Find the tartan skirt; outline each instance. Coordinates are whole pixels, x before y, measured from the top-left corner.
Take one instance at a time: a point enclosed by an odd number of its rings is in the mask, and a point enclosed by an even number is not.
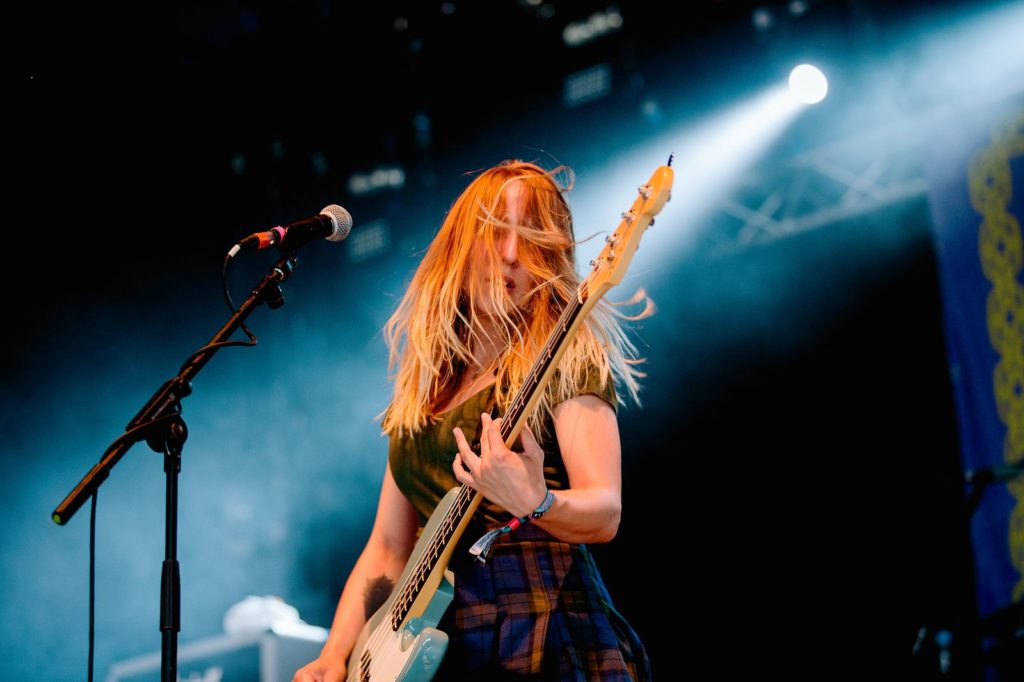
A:
[[[619,681],[651,679],[650,662],[637,634],[615,608],[587,546],[563,543],[538,527],[528,524],[498,538],[482,566],[465,550],[479,536],[468,530],[456,549],[449,567],[455,574],[455,595],[438,627],[449,635],[449,645],[435,680],[606,680]]]

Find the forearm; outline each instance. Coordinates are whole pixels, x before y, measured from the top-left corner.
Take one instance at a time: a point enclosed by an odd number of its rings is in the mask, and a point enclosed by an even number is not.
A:
[[[615,493],[602,487],[588,489],[570,489],[553,491],[554,501],[546,513],[540,518],[531,521],[560,540],[570,543],[602,543],[611,541],[617,532],[621,516],[621,497]]]
[[[569,489],[555,491],[552,504],[541,518],[530,520],[560,540],[571,543],[598,543],[611,541],[617,532],[621,513],[620,449],[615,415],[609,404],[596,396],[584,395],[562,403],[555,411],[556,434],[570,484]],[[521,430],[523,452],[515,452],[508,449],[500,430],[500,420],[492,420],[486,412],[481,417],[480,454],[474,453],[461,429],[457,427],[453,430],[459,450],[452,463],[453,473],[458,481],[475,489],[491,502],[502,507],[517,517],[529,516],[545,498],[546,488],[543,469],[544,452],[528,428]]]
[[[366,597],[372,586],[380,581],[382,577],[389,581],[392,589],[403,569],[408,557],[399,556],[382,549],[367,545],[351,572],[340,597],[328,639],[325,644],[321,655],[345,661],[349,657],[361,630],[368,618],[366,611]]]

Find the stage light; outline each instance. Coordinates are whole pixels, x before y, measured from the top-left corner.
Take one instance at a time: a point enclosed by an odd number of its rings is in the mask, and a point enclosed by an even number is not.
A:
[[[565,28],[562,35],[565,45],[569,47],[577,47],[595,41],[603,36],[621,29],[623,24],[623,19],[617,8],[610,7],[606,10],[595,13],[585,20],[570,23]]]
[[[574,73],[567,76],[563,84],[563,103],[565,107],[570,108],[608,95],[611,91],[611,66],[607,63],[602,63],[595,66]]]
[[[312,169],[315,175],[322,177],[328,173],[328,162],[325,153],[321,151],[317,151],[312,154],[310,160]]]
[[[760,32],[768,31],[774,24],[774,18],[770,10],[762,7],[753,8],[751,19],[753,26]]]
[[[353,233],[351,239],[347,240],[349,257],[352,262],[362,262],[386,252],[390,244],[390,234],[389,223],[381,218],[363,225],[357,234]]]
[[[581,183],[575,190],[574,223],[579,226],[577,236],[583,238],[600,229],[614,229],[615,221],[608,218],[617,215],[635,198],[636,184],[649,176],[654,166],[667,160],[668,152],[675,152],[676,183],[672,191],[672,203],[658,219],[658,229],[651,229],[635,258],[631,271],[637,274],[647,268],[663,268],[690,255],[689,251],[704,233],[710,214],[717,210],[722,200],[747,180],[746,174],[806,108],[792,97],[784,83],[777,84],[737,99],[729,105],[706,112],[702,115],[676,119],[677,113],[657,107],[666,131],[651,138],[648,130],[636,132],[643,143],[624,153],[594,161],[595,168],[577,167]],[[585,240],[577,245],[577,260],[583,264],[596,257],[604,244],[601,239]]]
[[[818,103],[824,99],[828,90],[828,82],[823,73],[817,68],[808,64],[801,64],[792,70],[789,77],[789,87],[792,94],[798,101],[808,104]]]
[[[350,176],[348,183],[349,192],[356,196],[364,195],[387,189],[401,189],[405,182],[405,173],[403,168],[396,166],[381,166],[371,171],[355,173]]]
[[[788,6],[789,11],[792,16],[797,17],[801,16],[807,12],[808,8],[808,3],[803,0],[792,0]]]

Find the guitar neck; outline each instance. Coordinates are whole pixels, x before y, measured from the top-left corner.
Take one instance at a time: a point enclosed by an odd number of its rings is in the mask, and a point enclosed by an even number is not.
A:
[[[589,308],[581,297],[586,294],[580,294],[568,303],[529,373],[502,418],[501,435],[507,446],[511,447],[526,421],[527,416],[535,409],[568,344],[585,317],[585,308]],[[580,288],[585,290],[585,282]]]

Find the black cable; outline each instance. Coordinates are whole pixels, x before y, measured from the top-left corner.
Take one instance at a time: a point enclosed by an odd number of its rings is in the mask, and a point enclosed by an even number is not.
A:
[[[231,341],[219,342],[205,345],[194,352],[189,356],[179,369],[179,374],[183,373],[188,366],[200,355],[211,349],[224,347],[235,346],[251,347],[257,345],[256,337],[252,335],[251,342],[239,341]]]
[[[95,624],[95,548],[96,526],[96,514],[98,489],[93,492],[91,504],[90,537],[89,587],[89,626],[88,649],[88,682],[93,682]]]
[[[258,340],[254,333],[242,322],[240,326],[249,339],[249,342],[241,341],[227,341],[208,344],[200,348],[194,352],[184,361],[179,370],[179,375],[200,355],[212,349],[231,346],[252,347],[258,345]],[[227,269],[229,264],[233,259],[229,257],[225,257],[221,275],[222,291],[224,298],[231,313],[234,314],[238,312],[231,297],[229,289],[227,285]]]
[[[227,272],[228,266],[233,259],[229,256],[226,256],[222,267],[222,291],[229,309],[232,314],[238,313],[238,311],[232,300],[227,282]],[[256,337],[247,327],[243,321],[240,326],[252,342],[252,346],[256,344]]]

